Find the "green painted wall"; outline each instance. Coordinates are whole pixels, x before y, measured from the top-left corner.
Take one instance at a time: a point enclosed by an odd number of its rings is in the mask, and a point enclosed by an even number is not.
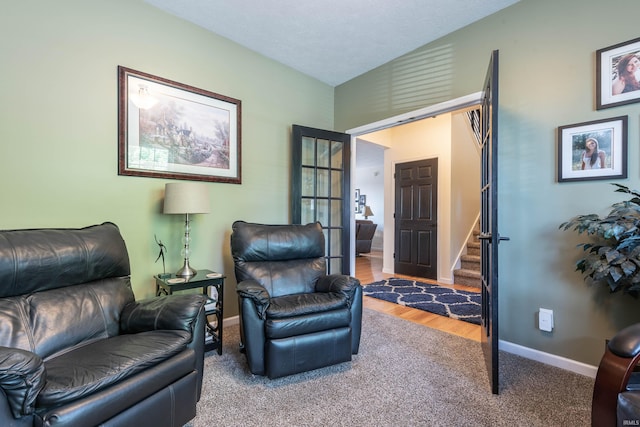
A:
[[[500,339],[593,365],[599,362],[605,340],[622,327],[640,321],[640,302],[621,294],[609,295],[607,289],[587,286],[572,267],[581,254],[575,247],[582,239],[571,233],[558,230],[558,225],[576,214],[606,213],[611,204],[622,199],[607,181],[556,183],[556,132],[558,126],[624,115],[629,115],[629,179],[614,181],[639,189],[639,127],[640,103],[603,110],[595,111],[595,50],[638,37],[637,18],[640,6],[636,0],[620,0],[615,6],[595,0],[523,0],[512,6],[367,73],[336,88],[336,129],[345,130],[481,90],[491,50],[500,49],[499,200],[501,233],[512,240],[500,245]],[[537,330],[537,312],[540,307],[554,309],[556,327],[551,334]]]
[[[294,124],[333,129],[333,88],[137,0],[86,1],[82,0],[63,0],[54,2],[34,1],[5,3],[0,19],[0,77],[0,228],[79,227],[111,220],[119,226],[127,244],[131,260],[134,291],[138,298],[151,296],[155,290],[152,275],[162,271],[161,264],[153,264],[157,254],[154,234],[164,241],[169,248],[167,269],[174,272],[181,265],[180,254],[183,220],[178,216],[161,215],[165,179],[117,176],[117,65],[124,66],[242,100],[242,185],[208,183],[212,202],[212,214],[194,216],[192,265],[224,272],[228,277],[225,295],[227,316],[237,314],[234,277],[229,248],[231,222],[238,219],[269,222],[289,222],[290,126]]]

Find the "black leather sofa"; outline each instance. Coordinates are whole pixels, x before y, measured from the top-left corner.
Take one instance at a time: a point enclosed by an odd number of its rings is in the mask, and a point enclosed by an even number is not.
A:
[[[204,297],[200,295],[175,295],[135,301],[131,287],[129,259],[125,244],[117,227],[112,222],[80,229],[43,229],[0,231],[0,426],[182,426],[195,416],[195,408],[201,391],[204,341]]]
[[[235,221],[231,238],[231,248],[235,266],[240,316],[241,347],[246,356],[250,371],[254,374],[276,378],[348,361],[358,352],[361,333],[362,305],[362,288],[358,280],[350,276],[326,274],[325,245],[324,234],[319,223],[304,225],[264,225]]]

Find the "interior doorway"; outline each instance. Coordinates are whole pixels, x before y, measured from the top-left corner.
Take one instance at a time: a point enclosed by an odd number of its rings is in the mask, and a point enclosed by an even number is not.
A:
[[[381,231],[383,236],[383,272],[390,274],[394,273],[395,234],[393,223],[395,190],[390,183],[395,164],[402,161],[421,160],[408,152],[400,153],[398,159],[393,156],[394,147],[390,139],[390,134],[397,133],[401,127],[417,129],[421,126],[437,125],[438,120],[450,124],[452,115],[476,108],[480,101],[481,92],[450,101],[352,129],[346,131],[352,136],[352,178],[353,188],[358,188],[356,159],[358,155],[358,148],[363,142],[378,145],[385,150],[383,172],[385,177],[382,189],[384,201],[384,226]],[[458,258],[457,246],[464,247],[457,243],[452,247],[452,240],[464,241],[468,236],[464,233],[453,230],[459,235],[452,235],[451,221],[455,221],[451,214],[452,206],[458,203],[458,195],[452,196],[451,164],[445,167],[444,173],[447,178],[443,185],[445,206],[440,208],[442,221],[438,223],[438,231],[444,230],[441,246],[436,252],[443,254],[437,263],[444,272],[436,279],[442,283],[453,284],[453,277],[451,271],[456,267],[452,260]],[[421,137],[422,130],[418,130],[410,145],[430,143]],[[447,144],[449,151],[447,158],[451,159],[451,135],[445,141],[439,139],[438,143],[441,149],[443,144]],[[352,246],[351,255],[351,269],[355,271],[355,250]],[[357,211],[354,206],[351,220],[355,222]],[[477,194],[478,185],[472,184],[473,192]],[[351,243],[355,245],[355,236],[352,234]],[[477,220],[477,214],[473,214],[473,221]]]

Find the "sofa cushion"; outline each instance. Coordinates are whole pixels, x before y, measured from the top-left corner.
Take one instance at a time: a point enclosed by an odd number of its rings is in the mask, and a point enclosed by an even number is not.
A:
[[[37,406],[46,407],[63,404],[89,395],[132,376],[169,358],[184,350],[191,339],[191,334],[185,331],[163,330],[116,336],[111,338],[99,340],[60,355],[45,362],[47,382],[37,399]]]

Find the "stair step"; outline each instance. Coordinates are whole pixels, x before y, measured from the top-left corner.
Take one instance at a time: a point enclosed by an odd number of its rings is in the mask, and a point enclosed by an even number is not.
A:
[[[481,264],[481,257],[478,255],[471,255],[467,254],[461,256],[461,269],[475,270],[479,271],[481,267],[480,262]]]
[[[480,254],[480,242],[468,242],[467,245],[467,255],[479,256]]]
[[[469,286],[479,288],[481,287],[481,274],[479,271],[464,269],[459,269],[454,271],[454,284],[461,285]]]

